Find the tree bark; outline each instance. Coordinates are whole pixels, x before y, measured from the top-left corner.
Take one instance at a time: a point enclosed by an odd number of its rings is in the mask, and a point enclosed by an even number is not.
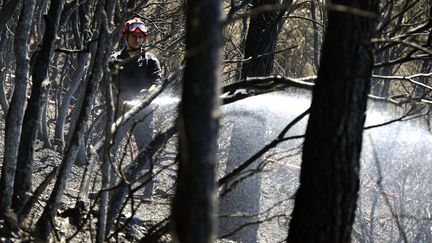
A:
[[[276,47],[276,43],[278,27],[278,22],[281,18],[280,14],[276,11],[272,11],[252,16],[250,20],[246,41],[244,59],[252,59],[243,63],[241,78],[251,77],[266,76],[271,74],[273,68],[274,52]],[[269,4],[276,4],[280,2],[277,0],[252,0],[252,9],[261,7],[261,6]]]
[[[313,0],[310,2],[311,6],[310,13],[312,21],[312,31],[313,41],[312,48],[313,54],[314,74],[319,67],[319,57],[320,41],[319,37],[320,33],[318,24],[317,23],[317,13],[316,8],[317,3]]]
[[[14,194],[14,203],[19,204],[19,198],[23,198],[26,192],[30,191],[31,187],[33,158],[34,152],[34,146],[36,142],[37,134],[41,119],[41,112],[44,104],[47,98],[50,83],[48,79],[48,72],[50,59],[54,50],[60,16],[64,4],[64,0],[52,1],[48,13],[45,20],[46,22],[46,29],[43,37],[41,49],[37,54],[35,62],[32,68],[32,88],[31,95],[26,108],[24,116],[18,156],[17,163],[17,172],[15,177]]]
[[[106,190],[111,186],[111,175],[113,168],[111,168],[111,156],[110,152],[111,142],[111,127],[114,121],[114,106],[111,82],[111,74],[108,63],[108,56],[106,56],[102,66],[104,75],[103,78],[104,85],[100,85],[105,89],[104,93],[106,104],[107,119],[105,129],[105,136],[104,157],[102,163],[102,181],[100,199],[99,205],[100,205],[97,225],[96,242],[101,243],[105,241],[105,238],[108,232],[106,228],[108,212],[107,213],[110,191]],[[107,27],[113,29],[114,25],[113,21],[116,4],[114,1],[106,0],[105,3],[106,18]],[[112,46],[112,38],[109,38],[109,33],[102,33],[106,39],[104,44],[108,46]],[[100,30],[104,32],[109,30]],[[110,51],[106,54],[112,53]],[[105,27],[105,24],[101,25]]]
[[[4,114],[6,115],[8,111],[9,107],[9,102],[6,96],[4,86],[6,79],[6,71],[7,73],[6,63],[5,58],[6,60],[6,53],[10,52],[5,48],[7,48],[8,38],[1,38],[0,41],[0,54],[1,52],[0,59],[0,67],[2,67],[0,70],[0,104]],[[3,28],[3,30],[0,35],[4,37],[7,36],[6,32]]]
[[[44,103],[42,107],[41,114],[41,118],[42,118],[40,123],[38,135],[38,139],[43,142],[43,148],[52,148],[52,145],[49,137],[48,118],[49,112],[48,114],[49,104],[49,100],[48,95],[46,99],[44,99]]]
[[[38,39],[43,35],[45,28],[45,24],[42,20],[43,13],[44,13],[47,7],[48,0],[37,0],[39,1],[37,10],[34,17],[35,18],[35,22],[34,29],[35,38]]]
[[[315,88],[314,88],[310,115],[303,149],[300,185],[295,198],[295,204],[289,231],[288,242],[349,242],[355,213],[359,186],[359,160],[367,99],[370,87],[370,79],[373,62],[372,48],[370,40],[374,33],[378,15],[378,2],[373,0],[335,0],[331,3],[343,5],[349,8],[356,8],[376,14],[376,18],[354,15],[346,11],[330,11],[328,17],[328,25],[322,51],[322,57]]]
[[[0,10],[0,33],[2,33],[9,19],[13,14],[16,8],[19,6],[20,0],[11,0],[4,2],[1,9]],[[1,38],[3,38],[3,36],[0,37]]]
[[[24,1],[23,5],[16,29],[15,42],[16,67],[15,76],[15,86],[10,107],[7,114],[5,133],[5,148],[4,152],[2,174],[0,184],[1,199],[0,210],[1,217],[5,211],[11,207],[12,200],[14,179],[16,168],[19,142],[26,98],[27,85],[29,74],[28,44],[30,33],[33,13],[35,6],[35,0]]]
[[[175,197],[173,201],[173,216],[175,236],[180,242],[193,242],[198,243],[213,242],[214,238],[215,220],[214,214],[215,206],[214,198],[215,188],[215,171],[218,124],[218,90],[217,85],[220,59],[221,31],[219,24],[220,12],[220,2],[216,0],[190,0],[187,5],[187,27],[186,48],[187,52],[182,99],[177,124],[179,128],[179,148],[180,158],[178,176]]]

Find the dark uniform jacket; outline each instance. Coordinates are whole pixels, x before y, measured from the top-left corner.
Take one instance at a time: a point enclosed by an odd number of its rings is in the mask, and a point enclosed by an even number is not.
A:
[[[114,83],[119,93],[119,98],[124,101],[143,98],[147,93],[148,89],[154,84],[161,84],[161,70],[159,61],[152,53],[146,52],[145,54],[136,59],[133,59],[118,67],[118,71],[117,75],[114,75]],[[125,48],[111,55],[111,64],[113,65],[118,64],[130,57],[125,46]]]

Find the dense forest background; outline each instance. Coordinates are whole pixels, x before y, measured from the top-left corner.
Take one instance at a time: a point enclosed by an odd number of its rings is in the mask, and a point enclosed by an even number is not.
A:
[[[424,137],[430,135],[432,11],[432,2],[424,0],[350,0],[300,1],[294,0],[243,0],[235,1],[201,0],[178,1],[174,0],[145,1],[133,0],[0,0],[0,95],[2,138],[1,149],[2,159],[0,185],[0,239],[68,241],[215,242],[350,242],[428,242],[432,241],[429,191],[423,191],[421,200],[408,193],[419,188],[418,180],[428,181],[430,154],[407,143],[404,148],[421,156],[422,164],[409,164],[416,159],[408,156],[399,164],[381,164],[392,155],[380,157],[379,145],[388,143],[378,139],[365,145],[365,132],[405,121],[422,131]],[[123,22],[135,16],[140,17],[150,29],[150,37],[144,47],[155,54],[161,62],[164,76],[163,84],[123,115],[115,109],[116,93],[112,86],[112,74],[119,70],[109,65],[110,55],[125,44],[120,32]],[[253,127],[250,122],[239,123],[245,113],[257,121],[257,109],[243,110],[235,106],[256,97],[271,100],[274,94],[295,98],[283,104],[285,111],[295,110],[296,101],[308,96],[305,109],[275,122]],[[118,136],[142,119],[141,110],[152,106],[159,119],[157,134],[146,149],[137,152],[131,137],[125,138],[120,146],[115,146]],[[137,196],[149,180],[142,161],[156,165],[154,177],[159,184],[158,202],[145,203]],[[262,176],[276,165],[293,170],[292,179],[274,179],[268,186]],[[259,186],[284,189],[282,193],[284,200],[267,202],[265,210]],[[372,108],[389,116],[382,123],[365,126],[366,111]],[[365,172],[361,146],[375,169],[366,173],[368,180],[361,179]],[[397,171],[393,189],[385,188],[385,172]],[[282,144],[296,140],[296,149],[288,149]],[[307,118],[300,133],[291,132]],[[264,224],[275,221],[279,228]],[[368,188],[363,196],[363,186]]]

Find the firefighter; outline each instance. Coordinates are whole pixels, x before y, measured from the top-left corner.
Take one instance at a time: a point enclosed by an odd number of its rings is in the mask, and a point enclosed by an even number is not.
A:
[[[114,85],[118,98],[117,107],[118,113],[122,114],[129,109],[140,100],[144,98],[151,92],[161,84],[161,71],[160,64],[155,55],[145,50],[143,45],[149,37],[148,28],[139,18],[134,18],[127,21],[122,28],[122,34],[126,41],[126,46],[111,56],[111,64],[123,63],[115,72]],[[155,126],[155,118],[150,114],[146,114],[145,119],[135,125],[132,132],[137,147],[139,151],[145,148],[153,138]],[[153,193],[153,180],[148,176],[143,180],[147,182],[144,187],[144,200],[151,200]],[[151,176],[152,172],[152,166],[151,161],[139,161],[139,163],[146,163],[145,167],[147,174]]]

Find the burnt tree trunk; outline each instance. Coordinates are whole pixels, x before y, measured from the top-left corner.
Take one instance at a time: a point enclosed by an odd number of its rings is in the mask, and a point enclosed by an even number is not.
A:
[[[214,242],[215,220],[214,214],[215,206],[214,198],[215,188],[215,170],[218,127],[218,91],[217,86],[220,61],[221,31],[219,24],[220,12],[220,2],[216,0],[190,0],[187,5],[187,34],[186,45],[187,53],[182,98],[178,120],[179,138],[179,147],[180,159],[176,191],[173,203],[173,216],[175,236],[180,242],[193,242],[197,243]]]
[[[112,164],[110,163],[111,159],[110,157],[111,137],[111,127],[114,121],[114,105],[111,82],[111,74],[108,63],[108,59],[109,55],[106,55],[102,64],[103,79],[101,81],[103,85],[102,86],[105,92],[103,92],[106,102],[107,119],[105,127],[106,134],[105,141],[104,156],[102,162],[102,181],[99,204],[99,211],[96,235],[96,242],[100,243],[104,242],[106,236],[109,231],[106,230],[108,210],[108,204],[110,191],[104,189],[111,187],[111,175],[113,168],[111,168]],[[116,2],[109,0],[105,1],[106,22],[109,29],[114,29],[114,15],[116,6]],[[101,40],[105,46],[112,46],[112,38],[109,38],[108,30],[101,30]],[[107,54],[111,53],[111,50],[105,49]],[[102,44],[99,48],[104,46]]]
[[[38,0],[37,9],[35,13],[34,20],[35,26],[34,24],[34,29],[33,31],[36,39],[40,39],[45,29],[44,22],[42,19],[43,14],[47,8],[48,0]]]
[[[295,198],[295,204],[289,231],[288,242],[350,242],[351,231],[355,213],[359,187],[359,158],[361,149],[367,99],[370,88],[370,79],[373,62],[372,48],[370,40],[374,33],[378,15],[378,2],[373,0],[334,0],[331,4],[339,4],[369,12],[363,16],[355,15],[346,11],[329,11],[328,16],[328,25],[324,41],[320,66],[312,100],[311,111],[304,142],[300,180],[300,185]]]
[[[312,34],[313,38],[313,42],[312,47],[313,55],[314,73],[319,67],[319,57],[320,37],[319,39],[320,34],[319,27],[317,23],[317,4],[314,0],[309,3],[311,4],[310,9],[310,14],[312,21],[312,28],[313,32]]]
[[[47,241],[51,232],[57,211],[66,186],[73,164],[76,160],[80,145],[84,136],[91,113],[94,106],[95,99],[98,88],[103,76],[103,68],[107,65],[111,48],[108,31],[103,24],[100,24],[100,31],[97,49],[94,61],[93,68],[86,86],[84,99],[80,111],[76,126],[73,132],[70,143],[65,152],[54,187],[41,216],[36,224],[35,230],[35,234],[38,240]],[[110,16],[114,13],[103,12]],[[102,13],[101,18],[107,18]]]
[[[58,147],[57,149],[62,152],[66,145],[64,133],[64,128],[68,111],[70,105],[74,95],[82,82],[83,77],[85,76],[86,66],[90,56],[90,52],[86,52],[78,54],[78,61],[76,69],[72,77],[70,86],[67,90],[62,100],[58,115],[56,119],[55,134],[55,143]],[[84,40],[85,36],[81,33],[85,33],[85,22],[86,20],[85,15],[88,11],[87,3],[86,5],[82,5],[76,12],[75,15],[72,15],[72,27],[75,40],[77,48],[80,49],[84,48],[83,38]]]
[[[59,0],[51,2],[46,20],[46,27],[42,42],[41,48],[36,55],[34,64],[32,68],[32,86],[31,95],[26,108],[23,121],[22,130],[17,161],[17,169],[15,178],[14,193],[14,204],[20,205],[20,198],[24,198],[26,192],[31,190],[32,169],[34,150],[34,146],[36,142],[37,134],[41,119],[41,113],[47,97],[50,83],[48,79],[48,72],[50,60],[54,49],[61,12],[63,8],[64,0]]]
[[[4,152],[2,174],[0,183],[1,199],[0,215],[2,215],[5,211],[11,207],[13,191],[13,186],[17,160],[18,149],[25,104],[27,84],[29,75],[28,43],[29,39],[33,14],[35,6],[35,0],[30,0],[24,2],[18,23],[16,29],[15,42],[16,67],[15,76],[15,86],[10,107],[7,114],[5,133],[5,148]]]
[[[8,52],[7,45],[9,40],[10,39],[6,37],[7,35],[6,31],[4,28],[3,30],[0,34],[3,38],[0,39],[0,54],[1,52],[0,59],[0,70],[0,105],[2,110],[6,117],[9,107],[9,102],[6,96],[6,93],[4,87],[5,87],[6,75],[7,71],[6,64],[7,57],[6,53]]]
[[[19,5],[20,1],[18,0],[9,0],[7,1],[5,0],[0,10],[0,33],[2,33],[9,19],[13,14],[15,11],[15,10]],[[3,38],[5,36],[0,36],[0,38]]]
[[[244,58],[249,60],[243,63],[241,78],[251,77],[266,76],[271,74],[273,68],[274,54],[278,30],[278,23],[281,19],[281,14],[276,11],[270,11],[251,16],[246,41]],[[269,4],[276,4],[280,2],[277,0],[252,0],[252,9],[261,7],[261,6]]]

